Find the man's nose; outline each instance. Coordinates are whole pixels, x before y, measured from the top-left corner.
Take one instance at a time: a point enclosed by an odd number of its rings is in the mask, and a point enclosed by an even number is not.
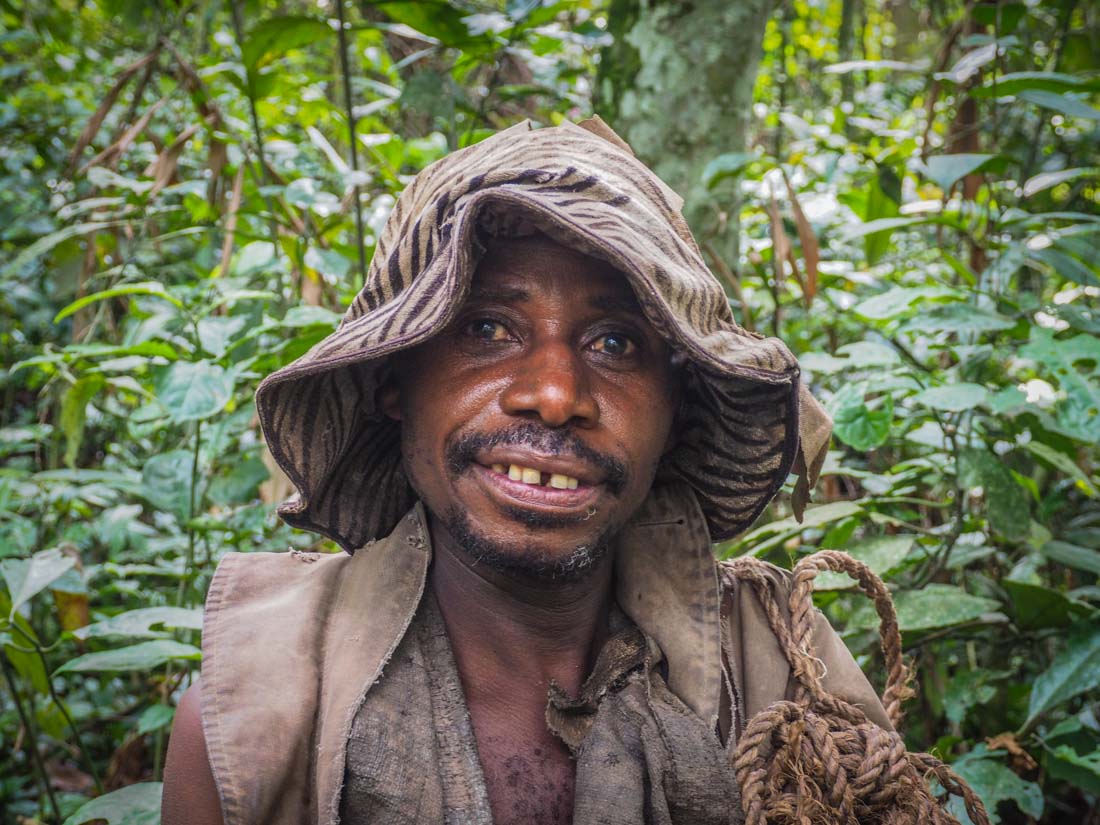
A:
[[[594,427],[599,421],[599,406],[591,391],[589,377],[586,366],[578,353],[565,342],[546,342],[536,347],[518,363],[511,382],[501,397],[501,407],[506,414],[525,417],[538,417],[546,426],[557,427],[572,424],[583,427]]]

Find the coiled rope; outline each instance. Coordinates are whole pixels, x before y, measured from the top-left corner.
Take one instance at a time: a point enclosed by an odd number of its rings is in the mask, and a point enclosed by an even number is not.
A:
[[[913,694],[908,685],[911,674],[903,659],[900,632],[893,603],[883,581],[864,564],[841,552],[825,549],[796,563],[789,597],[790,621],[782,615],[774,581],[763,562],[751,557],[737,559],[721,565],[726,582],[748,582],[759,599],[793,673],[797,686],[792,700],[775,702],[749,720],[732,757],[748,825],[959,825],[945,807],[949,795],[961,796],[973,825],[990,825],[982,800],[949,766],[929,753],[908,753],[897,731],[903,719],[902,702]],[[821,663],[811,654],[814,618],[813,579],[825,569],[849,574],[872,600],[880,620],[880,640],[888,671],[883,703],[895,731],[886,730],[869,720],[862,710],[823,689]],[[927,782],[934,777],[943,792],[935,796]]]

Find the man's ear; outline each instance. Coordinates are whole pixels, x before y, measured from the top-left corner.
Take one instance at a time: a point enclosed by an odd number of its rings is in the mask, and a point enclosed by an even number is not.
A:
[[[400,388],[392,373],[387,370],[375,394],[376,404],[376,409],[391,420],[398,422],[402,421],[401,404],[401,393]]]

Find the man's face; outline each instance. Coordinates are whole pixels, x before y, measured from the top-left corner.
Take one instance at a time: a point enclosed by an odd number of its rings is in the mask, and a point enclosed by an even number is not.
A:
[[[450,327],[426,343],[401,354],[394,363],[394,383],[382,392],[382,409],[401,422],[403,456],[410,483],[456,544],[472,556],[497,568],[542,578],[574,576],[595,565],[611,537],[641,505],[651,486],[660,459],[668,444],[679,388],[667,345],[645,318],[625,278],[608,265],[540,236],[499,242],[487,252],[475,274],[469,298]]]

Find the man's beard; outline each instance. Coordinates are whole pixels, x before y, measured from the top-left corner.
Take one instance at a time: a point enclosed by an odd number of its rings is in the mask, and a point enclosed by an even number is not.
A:
[[[521,539],[506,543],[497,542],[480,533],[466,514],[455,506],[436,515],[455,542],[474,561],[508,574],[539,581],[568,582],[581,579],[597,568],[608,552],[612,540],[622,524],[611,524],[589,541],[574,547],[563,556],[524,546]],[[615,457],[592,449],[568,429],[550,429],[531,422],[522,422],[494,434],[468,433],[445,447],[446,470],[453,480],[468,470],[479,451],[495,446],[524,446],[549,454],[573,454],[602,470],[604,486],[613,494],[621,492],[629,483],[630,474],[624,464]],[[595,509],[581,515],[558,515],[535,512],[517,506],[506,509],[506,513],[518,524],[520,533],[524,528],[550,531],[580,524],[595,515]]]
[[[534,581],[565,583],[582,579],[596,569],[607,554],[617,527],[612,526],[589,542],[575,547],[562,558],[513,542],[505,544],[496,542],[477,532],[467,515],[455,507],[438,516],[454,542],[477,564],[483,564],[496,571]],[[533,519],[520,519],[528,521],[541,521],[537,516]],[[516,515],[532,515],[517,511]]]

